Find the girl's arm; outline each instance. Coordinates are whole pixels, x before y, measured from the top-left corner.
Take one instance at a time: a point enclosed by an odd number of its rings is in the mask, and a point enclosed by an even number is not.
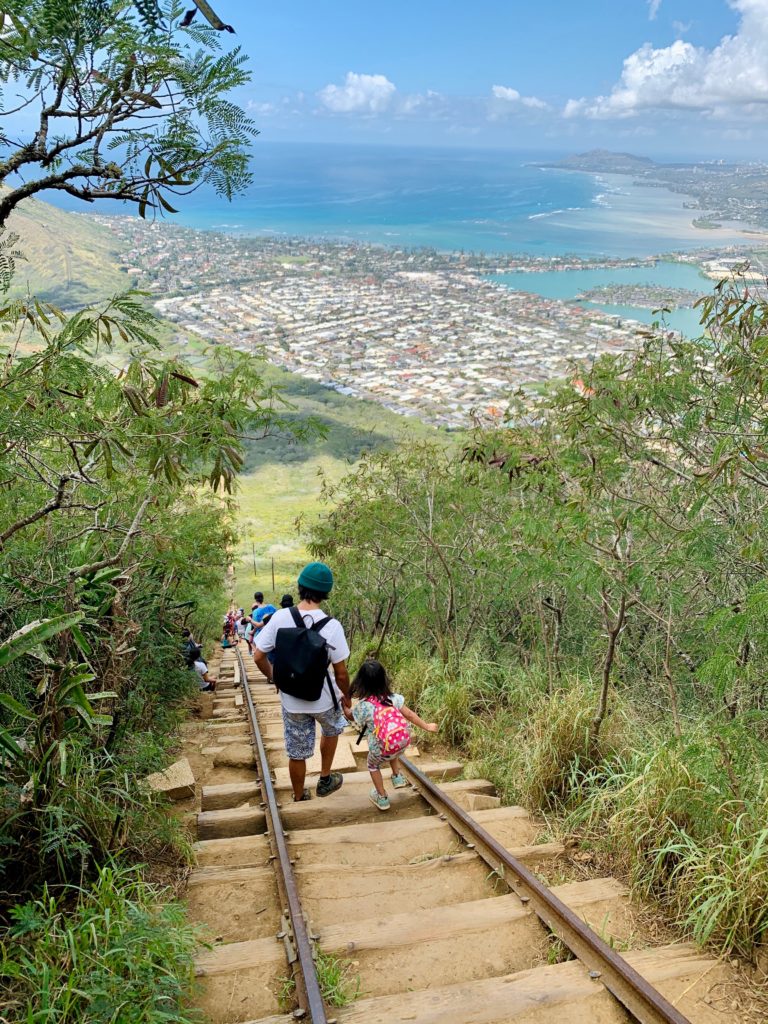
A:
[[[427,731],[434,732],[438,731],[438,723],[426,723],[413,711],[404,705],[400,710],[404,717],[410,722],[420,728]]]

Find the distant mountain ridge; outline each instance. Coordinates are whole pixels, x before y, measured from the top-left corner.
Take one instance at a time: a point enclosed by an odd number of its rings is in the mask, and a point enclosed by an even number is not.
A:
[[[547,166],[592,172],[615,173],[639,173],[646,172],[660,165],[650,158],[637,156],[629,153],[615,152],[603,149],[595,149],[584,153],[571,155],[558,162]]]

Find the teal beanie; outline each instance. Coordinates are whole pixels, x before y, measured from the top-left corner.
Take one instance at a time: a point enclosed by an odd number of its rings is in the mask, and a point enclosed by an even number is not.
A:
[[[325,563],[319,562],[312,562],[305,566],[298,578],[298,585],[319,593],[327,594],[331,592],[333,585],[333,575],[330,569]]]

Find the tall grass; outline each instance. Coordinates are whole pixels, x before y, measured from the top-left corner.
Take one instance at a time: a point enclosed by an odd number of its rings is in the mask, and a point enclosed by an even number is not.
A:
[[[592,680],[571,676],[549,693],[545,671],[539,667],[501,666],[474,649],[453,666],[422,655],[401,639],[388,644],[382,657],[408,702],[423,715],[440,723],[440,739],[460,749],[469,760],[469,767],[493,782],[504,801],[546,812],[554,828],[611,857],[617,872],[626,876],[640,897],[656,901],[685,935],[720,952],[734,951],[749,957],[768,934],[768,766],[761,719],[728,725],[701,720],[689,725],[681,738],[672,737],[653,710],[614,692],[597,747],[589,743],[589,727],[598,697]]]
[[[181,905],[166,901],[167,891],[144,882],[135,870],[103,868],[92,885],[86,888],[71,887],[53,897],[45,886],[40,897],[11,909],[11,924],[0,937],[0,980],[4,994],[2,1018],[10,1024],[80,1024],[84,1021],[97,1021],[101,1024],[169,1024],[191,1024],[201,1018],[184,1007],[194,979],[193,956],[199,937],[185,921]]]
[[[649,735],[644,745],[594,767],[580,778],[571,798],[572,807],[566,824],[613,855],[627,873],[639,894],[657,899],[687,935],[722,952],[735,951],[750,957],[768,929],[768,780],[759,742],[741,727],[715,731],[703,723],[679,740]]]

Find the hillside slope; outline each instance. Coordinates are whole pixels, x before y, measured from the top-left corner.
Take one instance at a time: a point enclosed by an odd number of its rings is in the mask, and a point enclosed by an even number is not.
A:
[[[266,381],[279,387],[292,408],[286,418],[302,424],[312,420],[322,425],[324,436],[297,443],[287,435],[274,434],[262,440],[250,442],[237,498],[238,599],[245,604],[256,585],[265,590],[271,587],[272,559],[275,565],[275,586],[281,591],[294,585],[297,566],[307,555],[305,543],[294,522],[300,515],[308,527],[317,519],[322,507],[322,477],[338,482],[352,467],[363,452],[389,447],[404,439],[425,440],[451,437],[413,418],[399,416],[376,403],[345,396],[312,381],[269,364],[265,368]],[[87,214],[67,213],[38,200],[27,200],[13,215],[9,227],[20,235],[19,247],[27,258],[18,264],[11,297],[32,293],[67,308],[96,303],[132,285],[132,277],[122,268],[117,238]],[[206,341],[163,321],[156,333],[165,352],[177,353],[204,372],[209,365]]]
[[[9,296],[19,297],[30,293],[66,308],[100,302],[110,295],[130,287],[131,279],[120,267],[116,241],[110,232],[99,225],[89,215],[62,211],[42,201],[31,198],[22,202],[9,218],[8,229],[21,237],[16,246],[26,258],[19,262]]]
[[[271,591],[273,558],[277,593],[294,589],[297,570],[308,555],[303,534],[317,520],[324,507],[321,494],[323,477],[334,483],[350,472],[362,452],[391,447],[399,441],[440,440],[450,445],[452,436],[413,418],[402,417],[375,403],[344,396],[319,384],[273,366],[266,369],[267,380],[282,388],[284,396],[295,408],[288,417],[304,424],[311,418],[323,424],[326,437],[297,443],[277,434],[251,444],[243,475],[239,480],[237,530],[238,536],[237,601],[249,608],[253,589]],[[295,529],[298,516],[303,520],[301,534]]]

